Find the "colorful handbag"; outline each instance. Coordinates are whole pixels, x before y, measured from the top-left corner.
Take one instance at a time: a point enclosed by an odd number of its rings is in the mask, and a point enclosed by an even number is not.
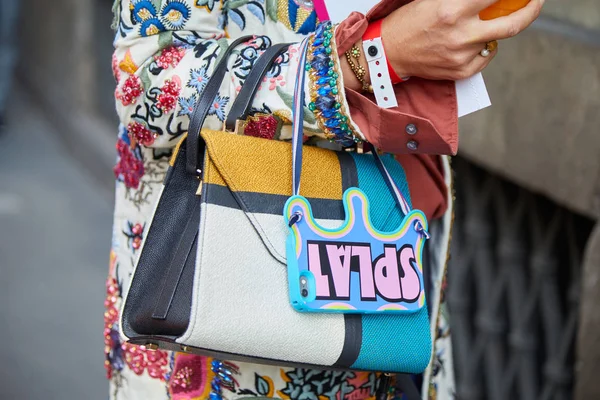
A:
[[[226,359],[279,365],[408,373],[422,373],[429,363],[432,347],[428,311],[423,293],[410,301],[418,304],[405,312],[347,312],[340,308],[326,312],[300,312],[294,308],[290,289],[296,284],[288,277],[289,245],[294,227],[310,221],[333,232],[347,222],[344,193],[357,187],[370,201],[370,209],[363,213],[363,221],[369,219],[374,230],[383,234],[396,231],[401,225],[415,237],[427,237],[425,219],[407,220],[423,213],[410,211],[410,199],[405,174],[400,164],[392,157],[331,150],[309,146],[303,148],[301,138],[304,75],[302,67],[298,77],[294,111],[295,141],[289,143],[200,129],[225,73],[227,56],[240,41],[235,41],[221,60],[193,114],[188,136],[176,149],[123,306],[121,332],[129,342],[176,351],[193,352]],[[256,89],[275,59],[287,45],[276,45],[265,52],[252,69],[230,113],[242,119],[247,113]],[[310,214],[300,215],[291,207],[284,220],[283,212],[291,196],[299,193],[310,205]],[[417,274],[420,293],[424,292],[425,282],[422,271],[422,242],[409,263]],[[390,277],[387,273],[380,271],[380,279]]]

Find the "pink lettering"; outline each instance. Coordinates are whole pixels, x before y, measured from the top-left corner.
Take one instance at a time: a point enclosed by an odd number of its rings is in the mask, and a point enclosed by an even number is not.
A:
[[[327,245],[326,248],[332,275],[335,291],[337,297],[350,297],[350,270],[352,246],[347,246]]]
[[[316,287],[316,295],[319,297],[329,297],[330,295],[329,285],[328,281],[328,277],[322,273],[322,269],[319,250],[319,245],[315,243],[310,243],[312,244],[308,244],[308,266],[309,270],[314,274]]]
[[[400,283],[399,269],[398,262],[398,258],[395,246],[385,246],[384,254],[377,259],[375,264],[374,277],[377,288],[382,297],[389,301],[398,301],[402,299],[402,293]]]
[[[399,258],[400,264],[404,272],[404,276],[401,278],[402,294],[403,299],[410,302],[415,301],[419,296],[421,290],[419,277],[411,262],[414,261],[415,256],[412,247],[405,246],[399,251]]]
[[[372,262],[370,246],[352,246],[352,256],[357,256],[359,261],[360,282],[361,296],[364,299],[376,299],[376,294],[373,275]]]

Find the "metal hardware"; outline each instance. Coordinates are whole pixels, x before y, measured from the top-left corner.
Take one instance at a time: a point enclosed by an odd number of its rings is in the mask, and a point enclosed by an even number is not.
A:
[[[153,343],[148,343],[143,346],[148,350],[149,350],[153,351],[158,350],[159,346],[157,344]]]

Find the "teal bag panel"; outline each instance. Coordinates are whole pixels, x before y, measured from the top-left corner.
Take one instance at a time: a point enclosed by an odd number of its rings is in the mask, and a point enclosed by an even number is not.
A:
[[[359,356],[351,368],[359,370],[377,370],[386,372],[421,373],[426,369],[430,361],[432,344],[431,339],[429,317],[427,307],[423,307],[420,311],[412,314],[400,315],[372,315],[366,314],[362,316],[362,341]],[[400,226],[403,216],[371,156],[353,154],[358,176],[359,188],[365,192],[371,203],[370,217],[375,228],[384,231],[392,230]],[[394,181],[412,207],[409,189],[404,169],[392,156],[388,155],[381,158]]]

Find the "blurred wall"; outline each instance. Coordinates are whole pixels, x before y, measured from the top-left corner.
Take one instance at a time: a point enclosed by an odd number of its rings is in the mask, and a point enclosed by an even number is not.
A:
[[[20,65],[17,72],[19,79],[29,92],[33,100],[41,104],[47,115],[63,134],[65,143],[74,155],[90,167],[90,171],[107,187],[113,186],[110,166],[114,164],[114,147],[117,119],[115,115],[113,93],[115,85],[111,70],[112,39],[114,35],[110,28],[112,20],[112,0],[58,0],[50,2],[42,0],[21,0],[21,30],[18,36],[22,50]]]
[[[545,195],[577,212],[596,218],[600,215],[600,5],[597,0],[547,0],[544,16],[532,29],[513,39],[501,42],[498,56],[484,73],[493,103],[492,107],[461,120],[460,154],[479,164],[502,174],[514,182]]]
[[[521,186],[544,195],[567,208],[596,220],[600,217],[600,3],[596,0],[547,0],[542,18],[528,31],[513,39],[501,42],[499,54],[484,74],[492,100],[493,106],[461,120],[460,155],[485,168],[496,172]],[[600,365],[600,314],[597,310],[600,298],[600,224],[587,245],[579,299],[580,309],[575,383],[577,400],[600,399],[600,387],[596,375]]]

